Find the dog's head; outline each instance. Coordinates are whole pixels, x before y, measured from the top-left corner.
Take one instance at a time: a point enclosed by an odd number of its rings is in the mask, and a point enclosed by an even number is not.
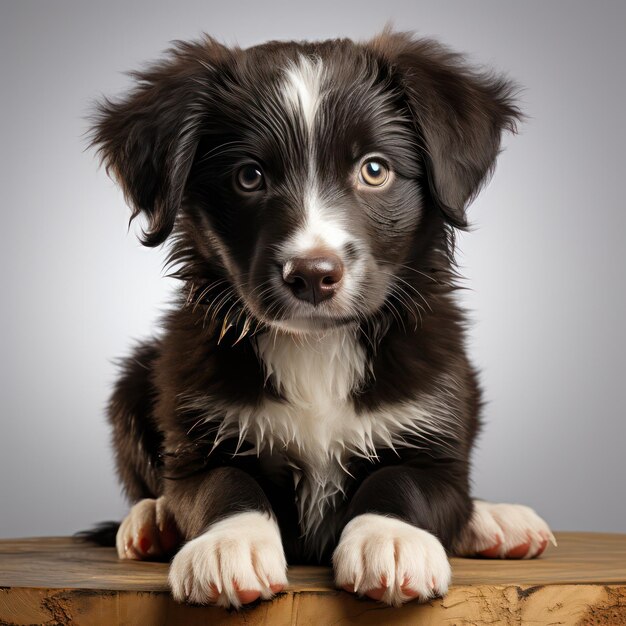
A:
[[[92,136],[108,169],[114,173],[134,210],[133,216],[143,213],[149,222],[142,241],[150,247],[162,243],[173,233],[173,261],[183,266],[180,275],[188,279],[200,298],[211,297],[214,307],[235,301],[257,320],[286,330],[304,332],[365,318],[378,312],[392,296],[413,300],[416,280],[437,264],[433,257],[445,253],[446,232],[466,225],[465,210],[495,162],[503,129],[513,129],[519,113],[512,103],[510,82],[470,71],[459,57],[431,41],[386,32],[366,44],[337,40],[315,43],[269,43],[245,50],[227,48],[208,38],[200,42],[176,44],[165,61],[135,75],[139,83],[124,101],[101,103]]]

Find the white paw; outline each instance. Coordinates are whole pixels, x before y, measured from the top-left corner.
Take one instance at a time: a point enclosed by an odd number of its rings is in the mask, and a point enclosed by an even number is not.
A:
[[[409,600],[417,599],[423,601],[446,594],[451,577],[451,569],[443,547],[439,540],[433,535],[398,519],[376,514],[363,514],[350,521],[343,530],[339,543],[333,555],[333,564],[337,586],[356,593],[397,606]]]
[[[523,505],[511,504],[496,504],[475,500],[473,514],[454,551],[458,556],[472,556],[477,555],[492,558],[533,558],[543,553],[549,540],[556,546],[556,541],[547,523],[535,513],[533,509]]]
[[[165,505],[165,499],[162,497],[158,499],[144,499],[136,503],[131,509],[119,528],[116,537],[116,546],[119,559],[131,559],[138,560],[160,556],[171,552],[180,541],[179,533],[173,518],[168,512]]]
[[[215,604],[225,607],[233,606],[237,608],[258,598],[269,599],[287,584],[286,570],[287,566],[279,530],[275,520],[268,515],[257,512],[246,512],[231,516],[211,525],[206,532],[185,544],[172,561],[169,573],[169,581],[173,597],[178,601],[187,601],[198,604]]]

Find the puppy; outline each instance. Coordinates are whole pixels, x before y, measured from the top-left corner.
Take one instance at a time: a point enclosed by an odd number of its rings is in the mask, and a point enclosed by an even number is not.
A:
[[[451,579],[447,554],[531,558],[542,553],[552,535],[546,523],[527,507],[472,501],[469,489],[469,458],[479,426],[480,395],[476,374],[464,350],[464,316],[455,299],[454,232],[466,227],[466,208],[494,166],[502,131],[513,131],[520,114],[513,101],[514,86],[503,78],[470,70],[459,56],[432,41],[386,31],[371,41],[272,42],[246,49],[224,47],[213,39],[176,43],[164,60],[135,75],[136,86],[123,100],[100,103],[91,136],[107,169],[119,182],[134,213],[147,219],[141,239],[146,246],[170,245],[169,265],[182,286],[157,339],[139,345],[125,362],[108,408],[118,472],[133,507],[115,534],[120,559],[172,557],[169,579],[176,600],[236,607],[260,599],[268,599],[285,587],[287,563],[331,564],[339,587],[392,605],[444,595]]]

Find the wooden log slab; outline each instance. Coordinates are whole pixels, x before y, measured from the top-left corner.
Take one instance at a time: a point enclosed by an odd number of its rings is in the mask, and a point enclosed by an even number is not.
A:
[[[432,625],[557,624],[561,625],[580,624],[626,625],[626,535],[557,532],[558,548],[549,548],[540,559],[529,561],[501,561],[470,559],[452,559],[453,584],[447,596],[422,605],[410,603],[398,609],[355,597],[333,587],[330,569],[320,567],[292,567],[289,571],[289,587],[272,602],[258,602],[238,612],[219,608],[181,605],[172,600],[167,591],[167,563],[118,561],[114,549],[90,546],[68,538],[42,538],[0,541],[0,625],[88,625],[193,626],[203,624],[293,625],[409,624]]]

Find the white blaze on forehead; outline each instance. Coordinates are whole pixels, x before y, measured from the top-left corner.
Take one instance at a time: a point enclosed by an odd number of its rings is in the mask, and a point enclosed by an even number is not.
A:
[[[314,184],[310,184],[303,198],[304,214],[304,219],[302,224],[298,229],[285,243],[283,247],[283,253],[287,258],[305,255],[313,249],[324,248],[340,254],[345,244],[353,239],[342,223],[341,219],[337,214],[333,215],[333,211],[320,196]]]
[[[299,55],[297,60],[291,62],[285,69],[285,79],[282,90],[287,102],[308,130],[308,134],[305,139],[308,145],[301,146],[302,150],[307,152],[309,165],[306,174],[307,178],[303,200],[304,220],[301,226],[286,243],[283,249],[283,255],[287,258],[303,255],[316,248],[325,248],[339,253],[350,238],[333,208],[326,203],[319,191],[322,182],[317,179],[318,175],[315,160],[319,157],[316,153],[314,132],[316,115],[324,95],[325,68],[320,57]]]
[[[301,113],[308,129],[312,130],[314,124],[315,116],[321,100],[324,75],[324,68],[320,57],[307,57],[299,55],[297,61],[291,62],[285,69],[285,81],[283,85],[283,93],[286,99],[293,108]]]
[[[298,250],[305,250],[317,247],[325,247],[339,251],[346,244],[350,237],[342,225],[337,216],[333,217],[330,208],[325,206],[323,201],[314,186],[311,186],[304,197],[305,219],[303,226],[295,235],[293,242]]]

